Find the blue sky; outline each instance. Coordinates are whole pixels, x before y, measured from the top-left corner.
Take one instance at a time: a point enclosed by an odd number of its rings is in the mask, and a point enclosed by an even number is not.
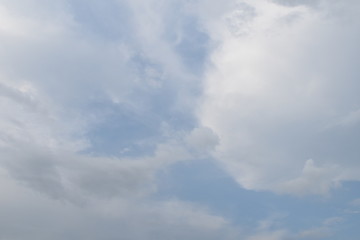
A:
[[[308,0],[193,0],[107,0],[103,1],[67,0],[36,0],[20,1],[0,0],[0,240],[120,239],[129,240],[157,239],[256,240],[298,240],[331,239],[356,240],[359,233],[360,215],[360,149],[358,145],[360,124],[359,70],[360,4],[356,1]]]

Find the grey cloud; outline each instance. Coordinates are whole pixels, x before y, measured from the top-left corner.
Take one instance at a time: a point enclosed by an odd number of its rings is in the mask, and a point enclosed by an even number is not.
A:
[[[2,153],[1,166],[5,168],[12,177],[29,188],[49,196],[56,199],[67,201],[77,204],[83,202],[87,202],[93,198],[107,199],[118,198],[123,198],[125,199],[142,197],[154,192],[156,189],[154,179],[156,171],[167,165],[177,161],[186,160],[192,158],[186,149],[175,144],[166,144],[160,145],[153,156],[143,156],[140,158],[130,158],[126,159],[116,158],[109,158],[94,157],[75,153],[68,149],[55,146],[38,145],[27,142],[23,142],[18,139],[9,144],[13,147],[0,147]]]
[[[185,139],[186,144],[196,153],[200,155],[208,154],[212,152],[216,147],[219,143],[219,138],[211,129],[202,127],[203,128],[196,128],[192,130],[192,131]]]
[[[14,101],[22,105],[34,108],[37,108],[36,103],[33,102],[30,96],[27,95],[17,89],[14,89],[5,85],[0,83],[0,96],[1,96],[6,99],[6,98]]]
[[[32,149],[25,145],[17,144],[19,150],[9,153],[8,154],[6,150],[2,149],[2,163],[13,177],[29,187],[46,194],[54,198],[63,199],[65,194],[65,190],[61,183],[61,177],[59,173],[56,168],[56,165],[53,158],[49,152],[45,152],[38,149]]]
[[[273,0],[274,2],[282,4],[286,6],[296,6],[301,5],[316,6],[322,1],[320,0]]]
[[[27,189],[13,181],[1,173],[1,184],[12,188],[2,188],[5,195],[0,201],[0,210],[8,216],[8,219],[0,218],[0,237],[14,239],[77,239],[81,238],[96,239],[102,238],[111,239],[150,239],[154,238],[161,239],[196,239],[200,238],[215,239],[221,238],[229,240],[237,239],[237,231],[221,217],[213,216],[196,206],[174,201],[162,202],[156,202],[139,200],[92,200],[91,204],[80,206],[52,200]]]

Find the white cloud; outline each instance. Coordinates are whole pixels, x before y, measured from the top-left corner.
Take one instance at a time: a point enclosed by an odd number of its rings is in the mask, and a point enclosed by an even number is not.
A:
[[[337,166],[318,167],[314,165],[314,161],[311,159],[307,160],[303,169],[300,177],[281,183],[278,191],[287,193],[291,193],[296,195],[319,194],[327,194],[331,188],[335,187],[339,185],[339,181],[338,177],[340,173]]]
[[[325,194],[340,181],[357,180],[360,167],[357,160],[358,150],[354,145],[357,129],[358,94],[355,90],[359,73],[356,65],[358,48],[357,40],[359,35],[356,12],[360,4],[338,4],[324,1],[317,7],[301,4],[293,6],[280,5],[275,2],[260,1],[241,1],[237,8],[224,10],[219,20],[208,28],[214,41],[218,41],[218,46],[212,55],[204,84],[205,90],[198,112],[198,117],[203,125],[210,128],[219,136],[220,144],[216,149],[215,156],[244,188],[256,190],[268,190],[300,195],[313,194]],[[341,125],[347,124],[347,129],[334,128],[328,125],[340,121]],[[311,161],[304,164],[309,157],[313,159],[315,166]]]

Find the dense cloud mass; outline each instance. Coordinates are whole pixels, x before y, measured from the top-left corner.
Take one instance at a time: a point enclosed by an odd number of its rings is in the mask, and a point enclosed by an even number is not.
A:
[[[357,43],[359,36],[357,14],[353,9],[359,8],[358,4],[354,3],[349,10],[341,3],[323,3],[327,9],[316,9],[300,4],[295,6],[279,5],[266,1],[256,1],[245,6],[241,5],[226,16],[228,20],[228,28],[221,28],[213,34],[221,37],[221,45],[212,55],[212,67],[206,72],[205,97],[199,111],[199,116],[203,124],[211,128],[219,135],[221,144],[217,149],[216,156],[243,186],[250,189],[264,189],[300,195],[326,193],[342,181],[351,180],[359,180],[358,149],[356,142],[358,135],[358,125],[359,97],[357,89],[359,72],[357,67],[358,57]],[[340,15],[339,11],[347,12]]]
[[[277,212],[274,195],[291,207],[295,199],[331,198],[331,193],[349,182],[356,184],[360,179],[359,146],[360,98],[358,92],[359,29],[360,4],[355,1],[226,0],[166,1],[113,0],[99,1],[34,0],[20,1],[0,0],[0,239],[8,240],[77,239],[124,239],[128,240],[159,239],[214,239],[235,240],[338,239],[334,228],[346,222],[351,230],[357,222],[359,196],[350,193],[341,211],[312,217],[317,220],[306,225],[309,216],[299,216],[303,221],[285,225],[292,213]],[[260,202],[253,193],[265,191],[263,200],[269,209],[259,214],[256,206],[246,212],[249,202]],[[231,199],[220,198],[228,189],[245,195]],[[195,182],[189,172],[181,173],[181,167],[195,170],[199,183]],[[210,165],[226,177],[206,175]],[[235,217],[225,209],[228,201],[234,206]],[[174,186],[184,186],[190,193],[183,193]],[[208,191],[215,193],[212,198],[205,197]],[[224,181],[225,186],[209,183]],[[239,188],[232,187],[233,179]],[[166,193],[164,185],[172,189]]]

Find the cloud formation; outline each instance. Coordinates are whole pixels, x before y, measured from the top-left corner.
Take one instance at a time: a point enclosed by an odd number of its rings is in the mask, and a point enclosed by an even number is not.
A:
[[[30,0],[22,3],[8,0],[0,0],[0,213],[0,239],[18,240],[31,239],[178,239],[273,240],[323,238],[332,236],[331,228],[346,219],[334,213],[317,216],[312,227],[304,224],[296,228],[285,224],[287,217],[267,218],[268,212],[256,215],[257,209],[249,209],[255,216],[247,216],[245,196],[236,201],[233,219],[210,204],[212,199],[204,199],[201,203],[182,198],[173,191],[169,196],[162,195],[159,175],[184,163],[190,165],[199,160],[224,170],[230,186],[233,179],[252,194],[254,190],[305,197],[309,195],[326,195],[348,181],[359,181],[359,171],[357,137],[359,132],[358,59],[358,14],[360,6],[355,0],[348,4],[335,1],[229,0],[165,1],[114,0],[100,1]],[[221,194],[222,185],[203,186]],[[246,225],[242,223],[248,218],[257,220]],[[192,191],[190,177],[184,184]],[[217,176],[205,176],[218,182]]]
[[[184,20],[180,13],[175,16],[166,16],[167,10],[174,7],[165,2],[109,1],[104,3],[77,1],[69,2],[60,0],[50,3],[43,1],[29,1],[23,4],[10,1],[0,1],[1,20],[0,35],[1,46],[0,101],[2,113],[0,119],[0,141],[1,199],[0,210],[9,219],[1,218],[0,239],[98,239],[102,238],[111,239],[197,239],[201,238],[212,239],[232,239],[236,232],[224,218],[210,214],[205,209],[175,200],[163,201],[153,201],[150,196],[156,192],[156,175],[158,171],[175,162],[189,160],[206,155],[218,143],[210,129],[193,127],[191,116],[186,120],[193,96],[189,93],[198,87],[198,83],[191,83],[197,74],[185,65],[179,44],[192,39],[183,37],[186,28],[175,28],[176,41],[165,35],[168,31],[165,18],[182,24]],[[177,118],[184,118],[188,123],[181,121],[177,122]],[[197,34],[196,24],[192,31]]]
[[[357,115],[359,98],[356,90],[358,74],[356,63],[358,59],[357,48],[358,28],[354,9],[359,9],[359,4],[337,4],[333,1],[321,1],[321,8],[303,3],[294,5],[282,5],[269,1],[242,1],[236,8],[223,14],[221,23],[222,27],[210,27],[221,44],[211,55],[211,64],[206,73],[205,93],[197,114],[203,125],[212,129],[220,137],[220,144],[215,155],[244,188],[258,190],[264,190],[301,195],[312,194],[325,194],[341,181],[358,180],[358,149],[354,146],[358,133]]]

